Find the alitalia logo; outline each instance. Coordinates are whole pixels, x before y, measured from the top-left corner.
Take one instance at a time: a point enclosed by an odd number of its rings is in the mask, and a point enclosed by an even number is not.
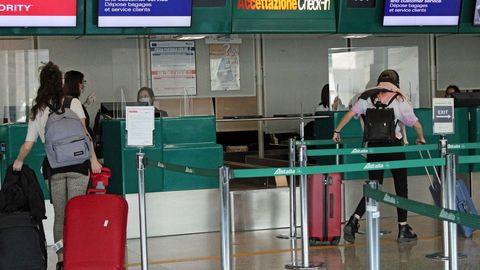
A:
[[[157,165],[157,167],[161,168],[165,168],[165,164],[160,162],[158,162]]]
[[[460,149],[461,147],[461,145],[459,144],[449,144],[448,147],[450,149]]]
[[[295,169],[286,169],[278,168],[274,173],[274,175],[291,175],[295,174]]]
[[[354,154],[366,154],[368,153],[368,149],[359,149],[356,148],[352,149],[351,153]]]
[[[453,213],[449,213],[443,209],[440,212],[439,217],[445,219],[452,221],[456,221],[454,220],[456,219],[454,214]]]
[[[294,11],[299,10],[304,11],[326,11],[330,10],[330,0],[238,0],[237,5],[237,9],[242,10],[273,10]]]
[[[367,163],[364,167],[363,169],[365,170],[378,169],[382,169],[384,168],[384,164],[382,163]]]
[[[390,194],[385,194],[384,198],[382,199],[386,202],[389,203],[394,204],[396,205],[397,203],[395,197],[388,195]]]
[[[188,167],[185,168],[185,173],[193,173],[193,169],[192,169]]]

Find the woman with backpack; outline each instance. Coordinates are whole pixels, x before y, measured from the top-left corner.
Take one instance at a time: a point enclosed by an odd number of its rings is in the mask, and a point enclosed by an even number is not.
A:
[[[84,133],[89,139],[85,123],[85,115],[82,108],[81,102],[76,98],[66,98],[63,93],[62,73],[56,64],[49,62],[41,68],[40,77],[40,83],[35,100],[30,112],[29,118],[28,129],[25,141],[12,167],[16,172],[21,170],[25,159],[28,155],[38,137],[45,143],[47,137],[46,132],[47,121],[51,115],[60,114],[68,108],[77,115],[83,125]],[[51,199],[54,209],[54,239],[56,243],[63,239],[64,210],[68,200],[76,196],[85,195],[89,181],[89,168],[94,173],[99,173],[102,167],[95,155],[94,151],[90,151],[90,158],[87,157],[83,163],[53,168],[49,164],[56,161],[45,159],[43,169],[44,176],[48,176]],[[56,269],[63,269],[63,250],[60,249],[57,253],[58,261]],[[94,149],[90,138],[89,141],[89,148]],[[69,104],[70,103],[68,107],[64,103],[67,99]],[[50,173],[46,175],[46,170],[50,170]]]

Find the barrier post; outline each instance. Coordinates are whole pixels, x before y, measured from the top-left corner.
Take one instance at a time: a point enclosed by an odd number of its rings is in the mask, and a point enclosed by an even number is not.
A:
[[[286,265],[285,267],[288,269],[310,269],[308,270],[319,269],[325,266],[325,263],[315,264],[310,264],[309,259],[309,250],[308,227],[308,201],[307,197],[308,191],[307,181],[308,181],[307,175],[300,175],[300,196],[301,218],[301,227],[302,261],[298,266],[294,261],[292,265]],[[299,162],[301,167],[306,167],[307,165],[306,146],[302,139],[302,143],[299,147]]]
[[[219,181],[220,197],[221,205],[220,203],[221,219],[221,258],[222,270],[230,270],[232,265],[231,240],[230,210],[229,182],[230,180],[230,171],[229,167],[223,166],[219,168]]]
[[[139,214],[140,233],[141,255],[141,270],[147,270],[148,268],[147,240],[146,211],[145,200],[145,181],[144,177],[145,163],[145,153],[141,153],[142,148],[139,148],[139,152],[136,155],[137,158],[138,186]]]
[[[290,234],[289,236],[283,235],[278,235],[277,238],[284,239],[288,239],[297,238],[296,211],[296,181],[294,175],[289,175],[289,202]],[[295,167],[296,158],[295,157],[295,147],[296,147],[294,138],[289,138],[288,142],[289,156],[289,167]]]
[[[448,202],[448,209],[456,211],[456,175],[455,154],[447,154],[446,159],[446,169],[447,175],[446,180],[447,190],[449,191]],[[457,261],[458,257],[457,252],[457,224],[453,222],[449,222],[449,239],[450,247],[449,245],[450,262],[449,260],[450,269],[457,269]]]
[[[379,223],[380,213],[378,209],[378,203],[375,199],[367,198],[366,205],[367,227],[368,246],[369,262],[369,270],[380,270],[380,263],[379,254],[380,256]],[[372,180],[367,183],[371,188],[377,190],[378,188],[378,183],[376,180]]]

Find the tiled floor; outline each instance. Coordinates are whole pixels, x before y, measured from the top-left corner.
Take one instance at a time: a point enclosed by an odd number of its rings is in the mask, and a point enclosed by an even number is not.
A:
[[[149,238],[148,243],[149,269],[164,270],[220,270],[220,233],[207,233],[189,235]],[[423,270],[436,269],[444,269],[444,263],[428,259],[424,256],[442,250],[441,227],[439,223],[431,219],[418,216],[409,217],[409,222],[419,235],[419,239],[414,243],[400,244],[396,242],[397,230],[395,219],[382,219],[380,228],[394,231],[390,234],[381,236],[381,269],[419,269]],[[288,234],[288,229],[236,233],[233,238],[234,264],[233,270],[252,270],[285,269],[285,264],[291,264],[292,253],[290,247],[290,241],[277,238],[278,234]],[[315,263],[325,262],[325,269],[368,269],[368,253],[365,235],[358,235],[355,244],[346,244],[342,240],[338,246],[324,246],[310,248],[310,262]],[[458,269],[480,269],[480,232],[476,232],[471,240],[458,236],[458,251],[464,253],[469,257],[459,261]],[[128,270],[140,269],[140,249],[138,240],[129,240],[127,244],[128,254]],[[49,264],[52,270],[56,260],[51,251]],[[360,229],[366,229],[363,221]],[[301,252],[297,251],[297,257],[301,258]]]

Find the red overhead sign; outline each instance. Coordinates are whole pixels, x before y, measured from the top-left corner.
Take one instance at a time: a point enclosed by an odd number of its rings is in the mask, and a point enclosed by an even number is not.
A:
[[[76,0],[8,0],[4,1],[0,0],[0,27],[75,27],[76,23],[77,5]]]

